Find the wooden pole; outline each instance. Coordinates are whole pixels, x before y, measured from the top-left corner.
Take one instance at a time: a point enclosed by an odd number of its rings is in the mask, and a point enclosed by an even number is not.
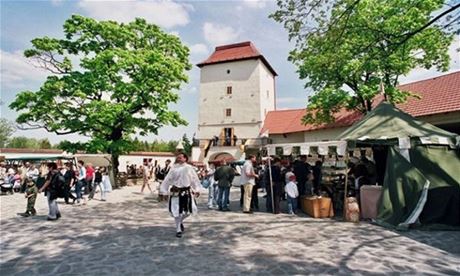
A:
[[[274,207],[274,203],[273,186],[272,174],[271,163],[271,158],[269,154],[267,152],[268,159],[269,175],[270,183],[271,197],[272,209],[272,213],[275,213]]]
[[[347,197],[348,177],[348,167],[349,157],[349,153],[348,149],[347,149],[345,157],[345,162],[346,166],[345,173],[345,184],[344,195],[343,212],[343,218],[345,222],[346,220],[346,216],[347,206],[346,201]]]

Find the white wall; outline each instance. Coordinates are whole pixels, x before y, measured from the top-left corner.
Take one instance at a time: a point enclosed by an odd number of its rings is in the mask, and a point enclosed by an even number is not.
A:
[[[328,141],[332,141],[337,140],[337,137],[349,127],[341,127],[339,128],[323,129],[321,130],[304,132],[304,141],[307,142]]]
[[[131,165],[135,164],[137,167],[143,164],[143,160],[146,159],[152,159],[152,164],[154,164],[155,160],[159,160],[158,161],[161,166],[164,166],[166,159],[170,159],[173,163],[175,158],[174,156],[166,156],[168,157],[162,156],[153,156],[155,155],[150,156],[130,155],[121,155],[119,158],[119,168],[118,168],[120,172],[126,172],[126,166],[127,164]]]
[[[292,143],[309,142],[328,141],[332,141],[336,140],[337,136],[347,129],[347,127],[343,127],[339,128],[325,129],[315,131],[311,131],[299,132],[285,134],[285,137],[281,134],[268,135],[271,140],[273,144]]]
[[[272,139],[272,143],[274,144],[291,143],[297,143],[304,142],[305,137],[303,132],[299,132],[295,133],[291,133],[284,135],[287,137],[285,137],[281,134],[269,135],[269,138]]]
[[[260,100],[260,104],[261,108],[260,109],[262,121],[264,121],[267,113],[271,111],[275,110],[275,78],[269,69],[265,65],[263,62],[259,62],[260,80],[260,94],[259,92]]]
[[[273,80],[269,81],[266,72],[268,71],[259,59],[245,60],[218,64],[206,65],[201,68],[198,130],[197,139],[210,139],[216,134],[218,137],[223,127],[233,127],[238,138],[253,138],[258,136],[264,118],[263,114],[266,106],[267,109],[272,108],[264,99],[264,108],[261,108],[261,89],[272,91]],[[225,111],[228,107],[232,109],[232,116],[226,117]],[[232,94],[227,96],[227,87],[232,86]],[[230,69],[230,73],[226,72]],[[262,93],[266,95],[266,91]]]

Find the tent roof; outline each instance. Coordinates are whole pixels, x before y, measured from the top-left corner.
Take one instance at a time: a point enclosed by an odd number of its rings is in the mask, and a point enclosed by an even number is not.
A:
[[[456,135],[425,122],[420,121],[390,104],[391,103],[383,102],[361,120],[339,135],[338,139],[345,140],[380,140],[395,139],[401,137],[441,137],[452,138],[456,136]]]

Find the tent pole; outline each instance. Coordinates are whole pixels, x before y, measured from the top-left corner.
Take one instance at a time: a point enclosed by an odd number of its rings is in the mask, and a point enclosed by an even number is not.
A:
[[[345,185],[344,194],[343,211],[343,218],[345,222],[346,220],[346,210],[347,206],[346,202],[347,196],[348,178],[348,168],[349,156],[349,152],[347,149],[345,157],[346,168],[345,171]]]
[[[274,203],[273,186],[272,174],[271,163],[271,159],[270,155],[267,154],[268,158],[269,175],[270,182],[271,198],[272,209],[272,213],[275,213],[274,207]]]

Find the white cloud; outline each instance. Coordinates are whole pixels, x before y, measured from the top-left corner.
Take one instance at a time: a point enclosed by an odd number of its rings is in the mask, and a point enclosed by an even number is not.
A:
[[[266,0],[244,0],[243,2],[247,7],[252,8],[261,9],[266,7]]]
[[[192,45],[189,47],[192,55],[205,55],[209,53],[208,48],[205,44],[204,44],[198,43],[200,44],[196,44]]]
[[[209,43],[216,46],[219,45],[225,44],[231,42],[235,42],[239,36],[239,32],[238,32],[231,27],[208,22],[206,22],[203,26],[203,31],[205,40]]]
[[[171,1],[149,1],[145,0],[117,1],[98,1],[82,0],[77,4],[81,8],[90,16],[100,20],[109,20],[107,19],[123,22],[128,22],[132,21],[137,17],[145,18],[148,21],[156,24],[165,28],[171,28],[177,26],[186,26],[189,22],[189,16],[188,11],[193,11],[193,6],[181,4]]]
[[[49,73],[43,69],[38,68],[34,67],[28,59],[24,57],[22,51],[16,51],[12,53],[6,51],[0,50],[1,78],[1,88],[24,88],[29,86],[29,82],[43,81]]]
[[[170,34],[180,38],[180,35],[178,31],[171,31]]]

